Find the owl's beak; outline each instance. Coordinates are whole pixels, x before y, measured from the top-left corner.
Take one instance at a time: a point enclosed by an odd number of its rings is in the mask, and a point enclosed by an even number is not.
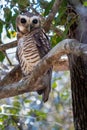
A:
[[[30,33],[33,28],[33,26],[31,25],[28,26],[28,30]]]
[[[28,31],[30,32],[30,24],[28,27]]]

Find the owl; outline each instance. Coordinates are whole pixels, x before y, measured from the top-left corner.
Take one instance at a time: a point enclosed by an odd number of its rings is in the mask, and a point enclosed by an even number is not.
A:
[[[37,15],[29,12],[25,12],[17,16],[16,22],[17,34],[17,43],[18,41],[17,50],[17,58],[19,62],[23,75],[24,76],[31,75],[32,72],[34,68],[43,57],[49,52],[51,48],[49,40],[47,36],[41,26],[41,20],[40,16]],[[52,68],[49,68],[42,77],[41,83],[45,84],[44,85],[44,89],[36,91],[39,92],[37,93],[42,95],[42,97],[43,101],[46,102],[48,100],[50,91],[51,89],[51,80],[52,72]]]

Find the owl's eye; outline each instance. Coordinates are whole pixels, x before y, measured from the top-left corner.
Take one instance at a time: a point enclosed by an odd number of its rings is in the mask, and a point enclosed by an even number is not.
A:
[[[21,23],[25,23],[24,24],[26,23],[26,19],[25,18],[21,18]]]
[[[38,20],[37,19],[33,19],[32,23],[37,24],[38,22]]]

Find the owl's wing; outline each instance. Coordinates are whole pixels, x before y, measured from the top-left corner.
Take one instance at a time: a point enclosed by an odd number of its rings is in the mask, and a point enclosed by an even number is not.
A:
[[[17,39],[17,43],[16,56],[17,61],[18,59],[19,64],[21,64],[20,61],[20,57],[22,50],[22,46],[20,46],[20,41],[21,40]]]
[[[18,51],[18,47],[16,50],[16,58],[19,63],[20,59],[19,61]]]
[[[34,36],[38,50],[41,58],[43,57],[50,51],[51,47],[49,40],[47,36],[43,30],[41,30],[41,31],[35,34]],[[51,89],[51,82],[52,72],[52,68],[48,68],[50,69],[48,70],[47,71],[43,77],[43,80],[42,80],[45,84],[45,89],[39,90],[38,92],[39,94],[43,94],[43,101],[46,102],[48,100],[50,91]]]
[[[47,36],[44,31],[45,30],[42,30],[38,31],[38,32],[34,34],[34,38],[36,42],[37,47],[41,58],[43,57],[50,51],[51,47],[49,40]]]

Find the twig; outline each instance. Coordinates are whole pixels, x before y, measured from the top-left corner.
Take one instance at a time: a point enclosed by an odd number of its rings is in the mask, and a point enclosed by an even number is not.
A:
[[[62,38],[63,34],[63,31],[58,28],[51,26],[50,29],[54,31],[57,35],[57,36],[61,36]]]
[[[6,52],[7,51],[3,51],[3,52],[6,57],[8,61],[10,66],[12,66],[12,64]]]
[[[50,28],[52,22],[58,10],[58,8],[61,2],[61,0],[55,0],[55,1],[51,10],[51,11],[48,16],[44,24],[44,26],[43,26],[45,31],[48,32]]]
[[[17,46],[17,40],[15,40],[15,41],[7,43],[8,44],[1,44],[0,47],[0,51],[5,51],[6,50]]]

